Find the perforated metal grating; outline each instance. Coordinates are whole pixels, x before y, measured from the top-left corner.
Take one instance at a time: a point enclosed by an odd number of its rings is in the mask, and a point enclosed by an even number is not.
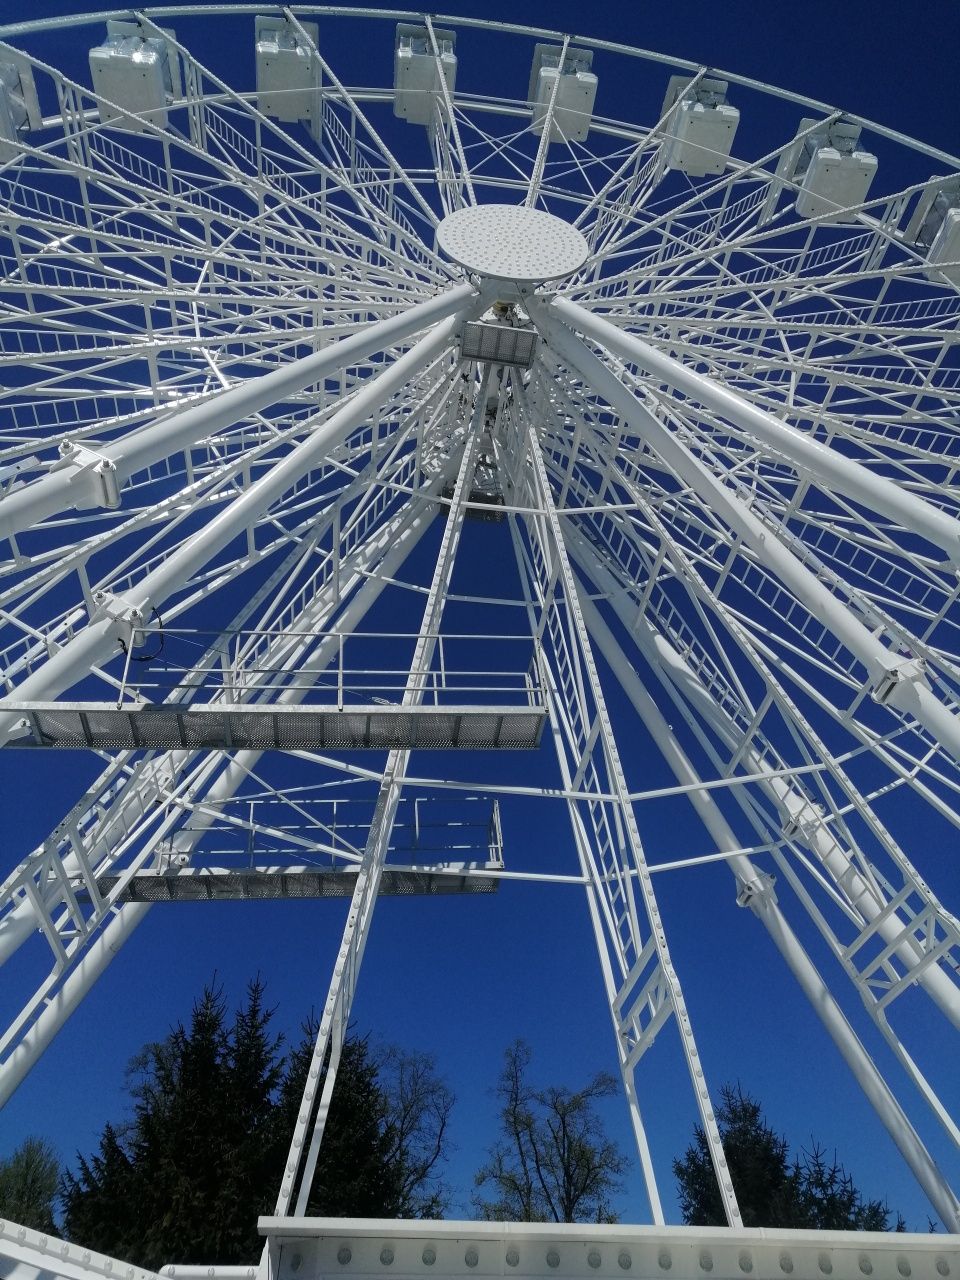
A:
[[[589,252],[586,240],[576,228],[551,214],[519,206],[488,204],[459,209],[443,218],[437,229],[437,244],[443,254],[469,271],[484,277],[528,283],[560,278],[571,274],[584,264]]]
[[[536,351],[537,340],[535,330],[481,322],[469,322],[465,325],[461,338],[461,354],[463,358],[480,360],[528,368],[531,364]]]
[[[290,867],[282,870],[254,868],[237,870],[220,868],[186,868],[162,872],[140,872],[130,878],[115,900],[144,902],[234,900],[312,899],[350,896],[355,888],[357,871],[351,868],[321,870],[309,867]],[[493,875],[466,874],[456,870],[386,867],[381,876],[379,893],[388,896],[437,896],[451,894],[488,894],[497,891],[499,879]],[[121,882],[121,875],[106,875],[97,880],[99,892],[108,896]],[[499,864],[470,864],[470,871],[500,870]],[[86,896],[81,885],[76,890],[78,898]]]
[[[359,707],[346,710],[313,707],[261,708],[226,706],[177,709],[169,706],[123,707],[106,704],[24,704],[18,706],[28,728],[25,736],[12,740],[7,746],[112,750],[233,749],[277,750],[326,749],[336,750],[429,749],[533,749],[539,745],[545,717],[543,707]]]

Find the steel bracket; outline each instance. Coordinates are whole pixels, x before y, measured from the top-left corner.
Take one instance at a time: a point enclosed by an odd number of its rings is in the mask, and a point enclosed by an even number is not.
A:
[[[791,813],[781,828],[784,839],[791,841],[796,841],[809,847],[812,839],[816,833],[823,825],[825,817],[825,811],[823,807],[811,801],[807,801]]]
[[[875,678],[870,691],[874,700],[881,705],[886,705],[891,702],[898,688],[903,684],[927,685],[924,661],[919,658],[901,658],[883,671],[879,676]]]
[[[98,507],[114,510],[120,506],[120,483],[116,465],[110,458],[76,442],[64,441],[59,448],[59,458],[51,466],[50,471],[72,469],[69,484],[75,508],[80,509]]]
[[[736,898],[737,905],[741,907],[752,907],[763,904],[772,904],[777,902],[777,896],[775,890],[776,877],[770,873],[758,872],[748,881],[738,880],[739,889]]]
[[[132,643],[134,632],[143,627],[146,620],[144,612],[139,606],[135,605],[124,596],[104,590],[100,590],[93,593],[94,608],[91,614],[91,622],[109,618],[120,624],[119,638],[128,646]]]

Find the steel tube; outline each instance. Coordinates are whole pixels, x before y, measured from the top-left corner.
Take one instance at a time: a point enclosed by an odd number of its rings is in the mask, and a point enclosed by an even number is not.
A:
[[[902,921],[898,915],[882,915],[887,902],[877,896],[828,827],[820,825],[808,838],[800,837],[837,885],[842,884],[845,896],[869,923],[879,918],[878,932],[888,943],[896,945],[897,953],[907,968],[913,968],[922,955],[915,943],[905,938]],[[719,712],[700,682],[672,646],[641,621],[632,633],[648,661],[665,672],[671,683],[711,726],[720,737],[735,749],[740,745],[728,722]],[[926,965],[915,979],[952,1024],[960,1031],[960,989],[940,965]],[[772,800],[785,825],[810,804],[801,791],[784,778],[764,778],[757,783]],[[743,753],[743,763],[749,772],[763,773],[767,763],[748,746]],[[630,625],[619,601],[613,600],[613,607],[626,625]]]
[[[820,443],[771,413],[748,402],[744,397],[577,304],[558,297],[550,306],[551,313],[611,352],[730,421],[794,465],[827,486],[920,535],[945,552],[953,563],[960,563],[960,521],[929,504],[904,487]]]
[[[674,682],[723,738],[736,747],[740,745],[698,682],[663,638],[650,631],[649,643],[644,644],[648,626],[644,620],[627,619],[621,600],[611,592],[612,605],[647,653],[648,660],[674,672]],[[834,880],[842,884],[851,903],[870,921],[882,915],[884,903],[878,899],[872,888],[851,863],[849,857],[826,827],[822,827],[811,836],[810,848]],[[960,1030],[960,989],[938,965],[925,967],[916,978],[952,1024]],[[769,779],[762,784],[787,823],[809,806],[806,798],[786,779]],[[920,956],[914,942],[903,940],[901,919],[894,916],[883,918],[879,926],[880,935],[897,946],[897,952],[908,967],[913,967]],[[743,756],[751,772],[763,773],[767,764],[748,748]],[[861,628],[868,642],[885,652],[874,637]],[[785,561],[792,557],[788,550],[775,543]],[[925,707],[919,706],[912,712],[918,720]],[[795,561],[797,569],[812,578],[806,568]],[[844,607],[828,594],[835,609]],[[772,546],[770,538],[761,541],[766,549]],[[943,704],[935,703],[955,722]],[[661,433],[666,430],[658,423]],[[818,582],[817,589],[825,590]]]
[[[750,510],[722,481],[711,473],[633,394],[602,361],[595,356],[580,338],[551,314],[554,305],[531,307],[534,319],[550,346],[647,441],[651,448],[736,533],[764,565],[866,668],[872,684],[896,673],[903,660],[885,647],[860,621]],[[960,760],[960,721],[955,711],[942,704],[922,680],[896,678],[885,702],[919,722],[955,759]]]
[[[93,943],[33,1024],[27,1031],[0,1068],[0,1107],[3,1106],[34,1065],[59,1029],[66,1021],[144,916],[149,903],[128,903],[113,919]]]
[[[0,1067],[0,1108],[4,1105],[134,929],[143,918],[149,903],[125,903],[115,918],[94,941],[83,958],[65,980],[61,989]],[[436,508],[432,503],[413,517],[388,549],[381,563],[382,572],[365,580],[354,599],[347,607],[340,621],[341,628],[355,629],[431,524]],[[191,852],[212,821],[216,805],[228,799],[256,765],[260,752],[249,750],[236,753],[214,781],[204,798],[208,806],[192,814],[190,830],[191,844],[179,851]],[[18,921],[17,945],[37,927],[32,911],[24,911]],[[334,656],[336,637],[331,637],[323,643],[315,661],[318,671]],[[288,703],[299,701],[302,690],[284,690],[279,700]]]
[[[366,358],[462,310],[478,294],[473,285],[463,283],[393,316],[375,323],[329,347],[226,390],[201,403],[189,407],[102,445],[84,438],[83,445],[116,467],[116,480],[121,487],[133,474],[343,369],[351,363]],[[51,472],[0,499],[0,539],[7,538],[83,500],[76,487],[82,473],[68,466]]]
[[[422,367],[439,355],[452,339],[460,321],[456,315],[441,323],[341,408],[333,417],[171,554],[125,595],[129,605],[147,614],[186,581],[283,494],[290,485],[317,464]],[[18,686],[14,694],[0,700],[0,745],[15,734],[19,718],[15,711],[4,711],[10,702],[51,700],[90,671],[91,666],[110,657],[125,626],[122,619],[102,618],[95,621]]]
[[[785,919],[772,893],[760,891],[751,896],[750,907],[767,931],[890,1136],[930,1200],[948,1231],[960,1232],[960,1205],[946,1180],[843,1013],[823,979]],[[694,783],[700,779],[654,701],[620,647],[596,606],[581,593],[580,603],[592,637],[679,783]],[[687,796],[720,851],[739,849],[739,843],[710,792],[691,790]],[[743,885],[761,885],[761,876],[746,854],[734,854],[727,860],[734,875]],[[585,572],[602,588],[585,557],[577,557]]]

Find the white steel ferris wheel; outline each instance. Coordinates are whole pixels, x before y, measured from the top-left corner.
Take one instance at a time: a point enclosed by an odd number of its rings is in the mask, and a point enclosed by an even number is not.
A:
[[[664,1222],[647,1114],[661,1038],[678,1047],[732,1227],[740,1223],[700,1048],[670,944],[684,924],[657,905],[664,872],[727,864],[730,894],[757,919],[948,1230],[960,1231],[959,1201],[915,1126],[933,1123],[960,1146],[945,1064],[909,1036],[918,1002],[960,1029],[960,923],[936,893],[960,819],[960,512],[954,474],[960,451],[960,177],[955,160],[857,118],[729,75],[617,46],[473,20],[268,6],[149,10],[25,23],[0,31],[0,668],[0,768],[49,767],[58,747],[93,753],[89,786],[2,884],[0,959],[34,951],[38,976],[0,1039],[0,1098],[8,1098],[146,913],[168,900],[277,899],[351,898],[316,1048],[335,1068],[379,894],[492,892],[508,876],[583,885],[652,1221]],[[304,1214],[329,1096],[308,1084],[277,1205],[278,1218]],[[648,859],[641,839],[649,803],[669,793],[690,801],[703,839],[668,864]],[[630,74],[650,96],[640,123],[604,114],[605,80]],[[543,811],[568,814],[566,849],[536,848]],[[849,989],[860,998],[861,1031],[850,1023]],[[882,1074],[864,1035],[895,1065]]]

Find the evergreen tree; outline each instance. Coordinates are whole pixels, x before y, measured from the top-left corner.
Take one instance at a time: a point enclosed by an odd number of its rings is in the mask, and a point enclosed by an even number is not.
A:
[[[256,1227],[258,1217],[273,1210],[314,1045],[316,1027],[306,1027],[304,1039],[284,1059],[281,1037],[271,1032],[272,1011],[265,1007],[262,983],[255,981],[230,1021],[221,990],[210,985],[195,1004],[188,1028],[178,1024],[163,1041],[147,1046],[130,1066],[132,1113],[125,1125],[105,1125],[96,1154],[78,1158],[77,1171],[64,1176],[65,1233],[74,1241],[155,1270],[166,1263],[241,1264],[257,1261],[261,1246]],[[308,1208],[312,1215],[387,1217],[439,1211],[443,1191],[436,1179],[452,1097],[427,1056],[389,1049],[374,1054],[367,1040],[350,1037],[344,1046]]]
[[[108,1123],[101,1134],[98,1151],[87,1159],[78,1155],[78,1170],[76,1174],[66,1171],[63,1181],[63,1194],[65,1235],[101,1252],[136,1261],[141,1239],[140,1222],[135,1222],[131,1209],[142,1202],[142,1190],[135,1165],[131,1162],[115,1128]]]
[[[107,1125],[101,1138],[99,1154],[88,1161],[81,1158],[77,1175],[67,1174],[64,1189],[65,1219],[68,1236],[89,1246],[153,1268],[169,1261],[240,1263],[256,1258],[259,1246],[255,1220],[268,1206],[268,1189],[282,1156],[273,1117],[273,1096],[281,1080],[280,1039],[268,1030],[272,1012],[264,1008],[262,984],[257,980],[249,985],[246,1002],[229,1026],[221,989],[208,986],[194,1007],[189,1030],[179,1024],[164,1041],[147,1046],[131,1066],[133,1117],[121,1131]]]
[[[815,1143],[810,1151],[804,1150],[794,1164],[793,1171],[798,1183],[802,1226],[825,1230],[854,1230],[883,1231],[889,1228],[890,1210],[881,1200],[865,1200],[835,1156],[829,1161],[820,1147]],[[901,1215],[897,1214],[895,1230],[901,1231],[905,1229]]]
[[[349,1038],[344,1044],[307,1210],[308,1215],[328,1216],[397,1217],[402,1209],[402,1168],[390,1157],[395,1145],[387,1098],[378,1078],[378,1067],[372,1056],[367,1038]],[[283,1089],[282,1111],[286,1133],[292,1132],[308,1067],[312,1058],[315,1036],[311,1026],[291,1059]]]
[[[717,1111],[717,1121],[736,1194],[745,1226],[783,1227],[796,1225],[800,1214],[798,1190],[791,1168],[788,1143],[765,1122],[759,1102],[726,1084],[721,1090],[721,1104]],[[697,1124],[692,1145],[673,1165],[684,1222],[689,1224],[719,1226],[727,1224],[704,1130]]]
[[[738,1087],[723,1086],[716,1118],[736,1195],[745,1226],[845,1230],[886,1230],[889,1224],[889,1209],[879,1200],[866,1201],[835,1156],[830,1162],[817,1144],[791,1161],[789,1143],[765,1121],[760,1104]],[[724,1226],[726,1219],[703,1128],[695,1126],[693,1143],[673,1165],[684,1222],[691,1225]],[[899,1215],[896,1229],[904,1229]]]
[[[59,1179],[59,1161],[52,1147],[40,1138],[28,1137],[15,1150],[9,1158],[0,1159],[0,1217],[42,1232],[55,1231],[54,1209]]]

